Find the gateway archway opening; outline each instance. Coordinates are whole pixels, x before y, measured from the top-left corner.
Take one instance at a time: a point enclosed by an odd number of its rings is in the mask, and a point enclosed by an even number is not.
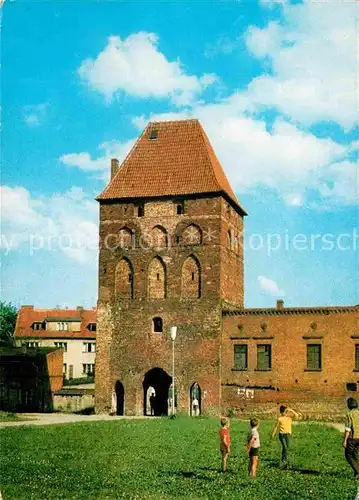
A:
[[[116,415],[124,415],[124,388],[123,384],[119,381],[117,381],[115,385],[115,401],[113,402],[114,410]]]
[[[155,367],[150,370],[146,373],[143,381],[144,397],[144,415],[164,416],[168,416],[168,406],[169,388],[172,382],[172,378],[161,368]]]

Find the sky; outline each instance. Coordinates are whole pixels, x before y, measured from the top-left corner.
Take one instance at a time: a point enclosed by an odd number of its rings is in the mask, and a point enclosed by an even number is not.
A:
[[[354,1],[237,0],[233,1],[46,1],[5,0],[2,9],[2,50],[1,211],[1,298],[16,305],[31,304],[39,308],[55,307],[96,306],[97,280],[98,203],[94,200],[108,182],[111,156],[123,160],[149,120],[199,118],[241,203],[249,214],[245,219],[245,306],[250,307],[272,307],[279,298],[289,307],[359,304],[358,226],[357,113],[357,52],[356,29],[357,7]]]

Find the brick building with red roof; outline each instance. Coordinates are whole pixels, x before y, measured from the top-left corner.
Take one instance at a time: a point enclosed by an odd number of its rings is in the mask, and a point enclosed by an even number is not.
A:
[[[89,375],[94,375],[96,340],[96,309],[87,310],[80,306],[75,309],[36,309],[31,305],[24,305],[19,309],[14,335],[16,345],[30,348],[57,347],[63,349],[63,375],[69,379],[85,377]]]
[[[156,415],[167,414],[172,397],[172,348],[175,347],[175,399],[177,410],[192,413],[192,400],[198,398],[201,412],[223,413],[232,408],[243,414],[254,407],[273,408],[280,402],[290,402],[310,411],[320,411],[315,402],[325,401],[324,412],[331,406],[340,408],[346,396],[356,393],[359,358],[358,306],[313,308],[286,308],[280,300],[274,309],[245,309],[243,282],[243,220],[246,213],[235,195],[202,127],[197,120],[150,122],[120,167],[116,158],[111,161],[111,181],[99,197],[100,217],[99,293],[97,315],[97,339],[95,401],[97,412],[109,412],[116,398],[116,414],[149,414],[149,394],[155,394],[153,409]],[[169,336],[170,326],[177,326],[177,338],[173,342]]]

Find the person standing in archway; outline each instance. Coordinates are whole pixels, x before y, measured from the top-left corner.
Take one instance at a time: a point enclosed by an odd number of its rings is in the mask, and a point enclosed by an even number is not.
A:
[[[195,396],[192,402],[192,415],[194,416],[198,416],[199,414],[199,402],[196,396]]]
[[[345,447],[345,457],[350,466],[351,466],[354,473],[355,479],[359,479],[359,412],[358,405],[357,401],[353,398],[348,398],[347,405],[349,410],[346,417],[345,430],[343,444],[344,449]]]
[[[114,416],[115,415],[117,414],[117,395],[115,389],[112,393],[111,404],[111,408],[110,415]]]
[[[150,406],[150,410],[151,416],[154,416],[155,414],[155,409],[156,397],[154,392],[152,392],[150,398],[149,397]]]

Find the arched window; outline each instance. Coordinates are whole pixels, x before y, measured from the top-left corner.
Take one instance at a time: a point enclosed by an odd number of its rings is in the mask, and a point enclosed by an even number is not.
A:
[[[178,215],[182,215],[184,211],[183,208],[183,204],[179,203],[181,204],[177,204],[176,209],[177,216]]]
[[[198,226],[194,224],[190,224],[190,225],[186,227],[182,234],[182,241],[184,245],[201,245],[202,243],[202,231]]]
[[[129,260],[123,257],[118,263],[116,267],[115,274],[115,291],[116,295],[125,298],[133,298],[133,282],[134,284],[133,270],[132,266]]]
[[[132,231],[129,228],[125,227],[119,231],[119,236],[118,234],[119,240],[119,247],[124,248],[132,248],[132,239],[133,235]]]
[[[201,298],[201,276],[200,265],[198,259],[194,256],[189,256],[185,261],[182,268],[181,292],[181,296],[185,298]]]
[[[156,317],[152,319],[152,331],[155,333],[163,333],[163,321],[161,317]]]
[[[167,284],[166,273],[166,268],[164,263],[161,258],[157,256],[151,262],[148,271],[148,296],[151,298],[166,298],[166,288]]]
[[[161,226],[156,226],[152,229],[151,234],[151,246],[154,248],[164,248],[168,246],[168,235],[166,230]]]

